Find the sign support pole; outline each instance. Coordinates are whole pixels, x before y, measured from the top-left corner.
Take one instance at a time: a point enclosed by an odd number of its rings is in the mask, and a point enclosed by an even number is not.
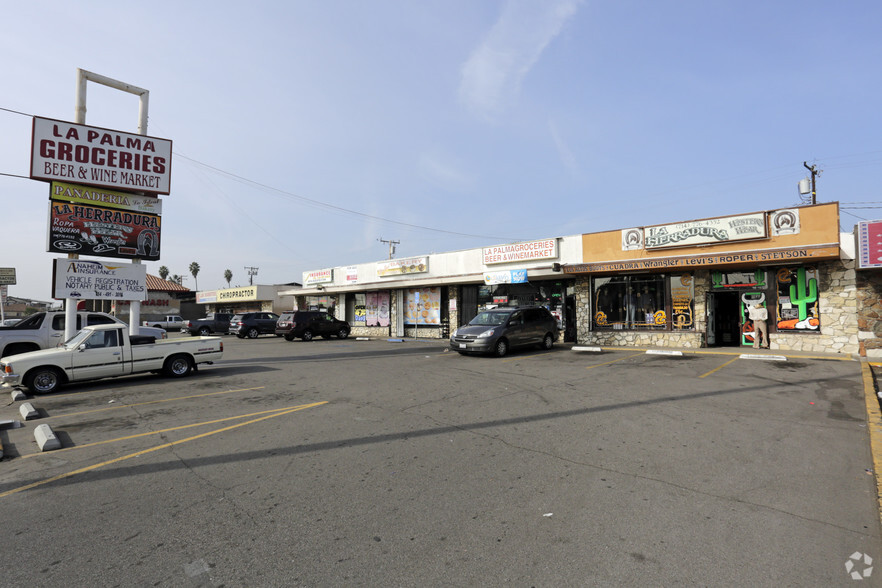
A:
[[[149,91],[85,70],[77,68],[77,86],[75,110],[75,123],[84,125],[86,121],[86,104],[87,82],[90,81],[139,96],[139,111],[138,134],[147,135],[148,108],[149,104]],[[76,299],[68,298],[65,301],[65,340],[71,338],[76,332]],[[139,331],[140,315],[140,300],[133,300],[130,305],[129,328],[130,335],[137,335]],[[68,259],[78,259],[78,254],[68,254]],[[136,265],[141,263],[141,259],[136,258],[131,261]]]

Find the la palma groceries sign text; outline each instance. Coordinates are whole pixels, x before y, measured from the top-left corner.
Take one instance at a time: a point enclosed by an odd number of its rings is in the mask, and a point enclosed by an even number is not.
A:
[[[31,169],[31,178],[40,180],[53,181],[62,180],[79,184],[167,195],[170,191],[170,171],[172,142],[168,140],[54,120],[34,117],[33,122]]]

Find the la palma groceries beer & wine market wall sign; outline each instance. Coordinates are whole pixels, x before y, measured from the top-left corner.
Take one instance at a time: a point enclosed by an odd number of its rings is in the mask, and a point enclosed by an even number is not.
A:
[[[170,170],[173,141],[61,121],[34,117],[33,124],[31,162],[31,178],[46,181],[64,181],[123,190],[169,195],[170,191]]]

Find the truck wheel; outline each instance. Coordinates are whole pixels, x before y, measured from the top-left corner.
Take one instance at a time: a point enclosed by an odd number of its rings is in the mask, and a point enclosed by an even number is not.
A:
[[[166,375],[172,377],[182,377],[188,375],[191,371],[193,366],[192,361],[189,356],[180,354],[169,357],[164,363],[163,370]]]
[[[210,335],[211,331],[208,327],[204,326],[199,329],[199,334],[202,336],[206,336]]]
[[[258,329],[253,327],[247,331],[247,335],[249,339],[254,339],[258,338],[259,334],[260,334]]]
[[[29,390],[35,394],[44,394],[56,392],[62,383],[63,377],[60,371],[56,367],[47,366],[45,367],[39,367],[32,370],[25,376],[25,384]]]
[[[311,341],[313,338],[313,333],[309,330],[307,329],[302,333],[301,338],[304,341]]]
[[[165,328],[163,327],[159,324],[154,324],[153,327],[156,328]]]
[[[16,344],[11,344],[6,347],[0,355],[0,357],[5,357],[21,353],[40,350],[38,346],[32,344],[22,343]]]

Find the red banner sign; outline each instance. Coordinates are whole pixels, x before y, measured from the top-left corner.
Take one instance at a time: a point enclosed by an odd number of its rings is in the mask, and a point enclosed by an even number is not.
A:
[[[158,215],[65,202],[50,201],[50,207],[47,251],[52,252],[116,258],[136,258],[148,260],[158,260],[160,256],[160,219]]]

